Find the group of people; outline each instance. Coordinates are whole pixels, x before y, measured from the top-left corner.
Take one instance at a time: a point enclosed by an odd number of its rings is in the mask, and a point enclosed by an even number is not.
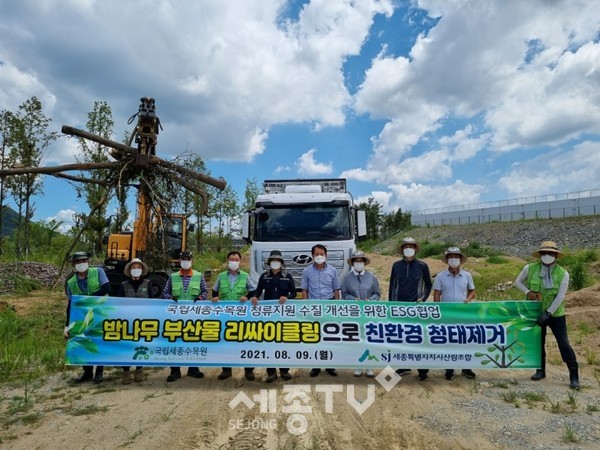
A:
[[[569,282],[569,273],[555,261],[562,256],[555,242],[545,241],[533,254],[539,261],[525,265],[514,285],[523,292],[528,300],[540,301],[542,313],[537,320],[542,329],[542,365],[530,379],[537,381],[546,377],[545,360],[545,341],[548,327],[552,330],[562,357],[569,370],[571,388],[580,389],[576,356],[568,340],[564,306],[564,300]],[[433,302],[469,303],[475,299],[476,293],[472,275],[463,267],[468,257],[457,247],[450,247],[443,253],[442,260],[449,267],[436,275],[433,283],[428,265],[415,257],[420,249],[415,239],[408,237],[401,242],[399,249],[401,258],[392,265],[389,283],[388,301],[426,302],[433,290]],[[355,251],[348,260],[351,270],[340,279],[335,268],[327,262],[327,247],[317,243],[311,248],[312,263],[303,270],[300,289],[302,299],[378,301],[382,296],[376,275],[366,269],[371,260],[361,251]],[[237,251],[231,251],[227,256],[227,269],[219,274],[212,288],[210,300],[214,302],[225,300],[249,301],[255,306],[261,299],[276,300],[281,304],[298,296],[293,276],[285,270],[285,262],[280,250],[272,250],[267,260],[267,268],[254,286],[248,274],[240,268],[242,255]],[[171,274],[162,294],[164,299],[200,301],[209,299],[208,287],[203,275],[192,268],[192,252],[185,251],[180,253],[180,270]],[[77,251],[71,258],[76,272],[68,281],[66,289],[69,301],[72,295],[107,295],[110,291],[107,276],[101,268],[89,267],[89,254]],[[149,287],[145,276],[149,270],[146,264],[135,258],[125,268],[124,272],[128,279],[122,283],[120,297],[148,297]],[[92,366],[84,366],[84,372],[75,382],[93,381],[98,384],[103,378],[103,366],[98,366],[94,375]],[[171,367],[167,381],[172,382],[182,377],[180,367]],[[265,382],[270,383],[278,378],[277,368],[268,368]],[[189,367],[186,375],[202,379],[205,375],[196,367]],[[232,376],[232,367],[223,367],[217,379],[224,380]],[[286,381],[292,378],[289,368],[279,368],[279,376]],[[255,380],[254,368],[245,367],[244,377],[250,381]],[[123,367],[123,384],[131,383],[130,368]],[[143,381],[142,367],[136,367],[133,381]],[[471,380],[477,377],[471,369],[462,369],[461,374]],[[419,380],[428,380],[428,369],[417,369]],[[448,368],[443,376],[449,380],[454,379],[454,370]],[[313,368],[308,375],[315,377],[321,373],[321,368]],[[410,373],[412,369],[400,368],[395,371],[400,375]],[[336,368],[326,368],[326,372],[332,376],[337,376]],[[374,377],[373,369],[366,369],[366,377]],[[362,369],[355,369],[354,376],[362,376]],[[70,333],[66,324],[65,337]]]

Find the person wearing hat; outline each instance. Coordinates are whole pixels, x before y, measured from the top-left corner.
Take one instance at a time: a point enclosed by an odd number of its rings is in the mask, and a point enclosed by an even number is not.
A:
[[[235,250],[229,252],[227,256],[227,270],[222,272],[218,275],[215,283],[212,288],[213,302],[217,302],[220,300],[237,300],[244,302],[253,295],[254,287],[248,273],[240,269],[241,255],[239,251]],[[232,376],[232,367],[222,367],[222,371],[218,376],[218,380],[224,380]],[[244,367],[245,377],[249,382],[255,380],[254,368]]]
[[[528,300],[540,301],[542,313],[537,320],[542,329],[541,341],[542,357],[541,368],[536,370],[535,374],[530,379],[538,381],[546,377],[545,367],[546,363],[545,341],[548,327],[552,330],[562,358],[569,370],[570,378],[570,388],[575,389],[580,389],[577,359],[568,339],[564,300],[569,284],[569,273],[555,261],[563,255],[559,250],[556,243],[552,241],[546,241],[541,244],[540,248],[532,253],[533,257],[541,259],[540,261],[525,265],[515,282],[516,286],[525,294]]]
[[[370,264],[370,259],[361,251],[355,251],[347,261],[352,270],[346,273],[341,282],[341,293],[342,299],[349,300],[371,300],[376,301],[380,299],[380,289],[378,281],[374,274],[365,269],[366,265]],[[372,369],[368,368],[366,372],[367,377],[372,378],[375,376]],[[354,375],[357,377],[362,376],[362,369],[355,369]]]
[[[388,301],[417,302],[425,302],[429,297],[432,287],[432,283],[429,266],[424,262],[416,258],[416,254],[420,248],[416,240],[410,236],[403,239],[399,249],[403,258],[395,262],[392,266],[389,285]],[[419,377],[424,382],[428,377],[428,370],[422,369],[418,369]],[[400,375],[411,372],[411,369],[397,369],[396,373]]]
[[[138,258],[134,258],[124,267],[124,273],[129,279],[121,283],[118,296],[132,298],[149,298],[150,281],[144,278],[148,274],[149,268],[143,261]],[[123,366],[122,384],[131,384],[132,379],[129,366]],[[141,366],[137,366],[135,370],[133,378],[135,382],[143,382],[143,370]]]
[[[178,301],[191,301],[206,300],[208,296],[208,290],[206,282],[202,274],[192,269],[193,257],[192,253],[188,251],[181,251],[179,259],[180,270],[171,274],[167,281],[163,293],[163,298]],[[171,367],[167,382],[174,382],[181,377],[181,367]],[[189,367],[186,375],[195,378],[203,378],[205,374],[196,367]]]
[[[296,296],[296,289],[294,280],[291,274],[286,271],[283,257],[281,251],[277,250],[272,250],[267,260],[267,264],[268,268],[260,275],[257,287],[251,299],[252,305],[257,305],[259,298],[263,295],[263,300],[278,300],[279,304],[283,304],[289,299],[294,299]],[[271,383],[277,379],[277,372],[276,368],[267,368],[267,372],[266,383]],[[289,372],[290,368],[279,368],[281,378],[285,380],[289,380],[293,377]]]
[[[450,247],[445,252],[442,258],[443,262],[448,264],[448,269],[441,272],[436,276],[433,286],[435,302],[444,302],[467,303],[471,302],[475,297],[476,293],[472,275],[461,267],[467,260],[467,256],[457,247]],[[462,369],[462,375],[470,379],[474,379],[477,375],[470,369]],[[447,369],[445,372],[445,378],[449,380],[454,378],[454,369]]]
[[[68,299],[66,325],[64,331],[65,340],[69,338],[69,320],[72,295],[102,296],[110,294],[110,283],[104,270],[100,267],[90,267],[89,264],[90,255],[86,252],[80,251],[70,255],[69,260],[73,265],[75,272],[66,282],[66,295]],[[97,366],[95,375],[92,367],[87,365],[82,367],[84,371],[81,376],[73,381],[76,383],[81,383],[93,380],[97,385],[103,381],[103,372],[104,366]]]

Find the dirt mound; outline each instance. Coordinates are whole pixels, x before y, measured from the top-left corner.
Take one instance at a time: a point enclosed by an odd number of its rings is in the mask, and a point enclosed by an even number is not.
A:
[[[569,306],[585,307],[590,306],[600,306],[600,283],[574,292],[568,292],[566,296],[566,301]]]

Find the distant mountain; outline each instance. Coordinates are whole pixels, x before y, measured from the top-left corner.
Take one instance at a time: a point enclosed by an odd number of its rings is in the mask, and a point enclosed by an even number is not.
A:
[[[2,236],[9,237],[13,236],[14,231],[17,226],[18,220],[18,213],[14,211],[14,210],[7,206],[3,206],[2,213]]]

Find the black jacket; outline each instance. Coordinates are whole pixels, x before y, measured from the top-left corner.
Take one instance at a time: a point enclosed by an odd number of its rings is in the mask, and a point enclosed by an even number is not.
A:
[[[296,292],[295,283],[292,275],[282,270],[275,274],[273,274],[271,270],[269,270],[260,275],[257,287],[253,296],[260,297],[264,290],[264,300],[276,300],[283,296],[292,299],[296,297]]]
[[[409,262],[404,259],[402,259],[393,263],[390,279],[388,300],[393,301],[397,301],[414,302],[418,300],[425,301],[428,297],[432,288],[432,282],[428,265],[422,261],[415,259]]]

